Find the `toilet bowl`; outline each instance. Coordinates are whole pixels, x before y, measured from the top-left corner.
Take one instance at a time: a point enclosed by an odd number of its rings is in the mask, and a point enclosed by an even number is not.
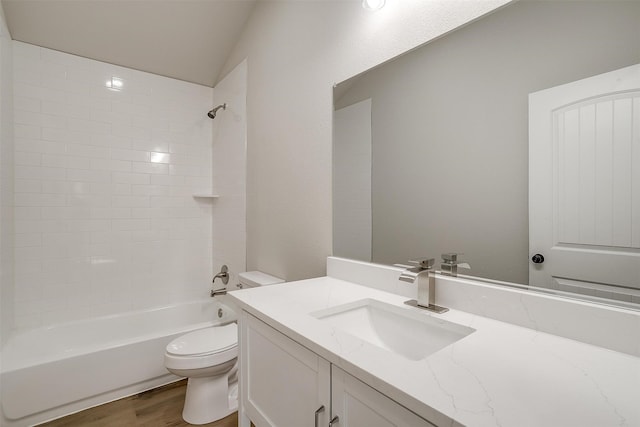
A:
[[[188,424],[205,424],[224,418],[237,410],[238,404],[237,364],[238,349],[237,345],[238,331],[236,322],[225,325],[209,327],[192,332],[177,338],[167,345],[165,355],[165,367],[173,374],[188,378],[187,388],[182,416]],[[282,283],[283,280],[261,272],[254,271],[239,274],[238,288],[247,288]]]
[[[173,374],[188,378],[187,388],[182,416],[185,421],[191,424],[205,424],[225,417],[237,410],[237,357],[238,353],[237,344],[237,325],[233,323],[223,326],[216,326],[195,331],[182,336],[174,340],[167,345],[165,355],[165,367]]]

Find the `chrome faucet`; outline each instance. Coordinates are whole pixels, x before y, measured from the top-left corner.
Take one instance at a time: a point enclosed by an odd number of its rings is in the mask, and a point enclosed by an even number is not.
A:
[[[449,309],[435,305],[435,259],[429,257],[429,259],[410,260],[409,263],[416,266],[405,269],[398,279],[410,283],[416,283],[418,288],[417,299],[406,301],[405,304],[420,307],[438,313],[443,313]]]
[[[227,265],[223,265],[220,272],[216,274],[213,278],[212,283],[215,283],[216,279],[220,278],[225,286],[221,288],[217,289],[212,289],[209,296],[213,297],[221,295],[225,295],[227,292],[226,285],[228,284],[229,278],[228,267]]]
[[[471,269],[470,265],[467,263],[459,263],[457,257],[462,254],[454,253],[445,253],[441,255],[442,260],[441,267],[441,274],[454,277],[457,277],[457,271],[458,267],[462,268]]]

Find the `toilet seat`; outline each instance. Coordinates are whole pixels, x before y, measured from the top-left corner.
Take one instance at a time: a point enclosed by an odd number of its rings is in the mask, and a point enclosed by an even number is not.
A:
[[[233,323],[223,326],[218,326],[206,328],[186,334],[175,339],[167,345],[165,355],[165,366],[170,369],[200,369],[223,364],[232,360],[237,357],[238,353],[237,342],[237,324]]]

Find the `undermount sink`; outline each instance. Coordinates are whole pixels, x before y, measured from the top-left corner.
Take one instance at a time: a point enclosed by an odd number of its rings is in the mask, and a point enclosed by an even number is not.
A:
[[[349,303],[310,313],[314,317],[341,331],[354,336],[362,340],[411,360],[420,360],[465,337],[476,330],[419,312],[370,299],[364,299]]]

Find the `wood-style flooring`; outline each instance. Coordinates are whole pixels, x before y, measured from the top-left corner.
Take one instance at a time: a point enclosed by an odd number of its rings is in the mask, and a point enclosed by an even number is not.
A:
[[[186,379],[178,382],[109,403],[58,419],[41,425],[48,427],[73,427],[77,426],[88,427],[153,427],[186,426],[190,425],[183,420],[181,416],[187,384]],[[203,426],[209,427],[237,427],[238,423],[237,412],[223,419]]]

